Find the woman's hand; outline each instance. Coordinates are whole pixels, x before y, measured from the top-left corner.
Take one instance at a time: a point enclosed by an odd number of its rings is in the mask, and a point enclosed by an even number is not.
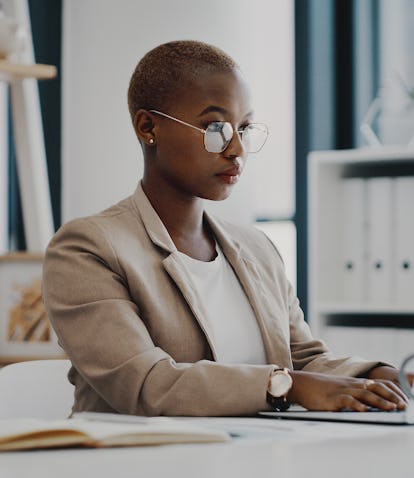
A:
[[[381,373],[379,377],[373,368],[374,375],[367,378],[357,378],[299,371],[292,371],[293,385],[288,395],[289,401],[296,403],[310,410],[319,410],[338,411],[344,409],[348,409],[356,411],[366,411],[368,407],[372,407],[387,411],[402,410],[406,408],[407,398],[393,379],[383,379]]]
[[[368,378],[375,380],[379,379],[385,380],[389,380],[399,385],[399,371],[392,367],[383,365],[385,366],[379,366],[372,369],[370,371],[367,375]],[[408,373],[407,375],[408,381],[412,387],[413,386],[414,380],[414,373]]]
[[[367,375],[368,379],[381,380],[389,380],[396,384],[401,388],[407,393],[409,392],[405,387],[401,387],[399,380],[399,371],[395,368],[388,366],[385,365],[372,368]],[[414,382],[414,373],[408,372],[406,376],[408,384],[412,389]]]

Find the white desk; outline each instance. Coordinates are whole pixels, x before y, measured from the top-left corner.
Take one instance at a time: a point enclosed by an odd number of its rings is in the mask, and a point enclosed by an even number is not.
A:
[[[0,453],[0,478],[96,478],[176,478],[308,478],[312,477],[325,478],[414,478],[414,426],[387,426],[352,424],[339,424],[308,422],[292,422],[253,418],[249,419],[202,419],[245,435],[226,444],[192,445],[174,445],[168,446],[101,449],[77,449]]]

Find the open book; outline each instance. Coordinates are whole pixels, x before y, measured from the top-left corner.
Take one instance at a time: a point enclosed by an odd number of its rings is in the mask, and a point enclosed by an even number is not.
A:
[[[6,419],[0,420],[0,451],[78,446],[93,447],[135,446],[142,445],[156,445],[178,443],[193,443],[224,442],[230,440],[230,435],[225,431],[192,425],[187,422],[161,417],[146,418],[121,415],[119,420],[114,421],[115,414],[106,421],[101,421],[103,414],[96,414],[98,418],[91,418],[89,413],[89,419],[77,418],[54,421],[31,419]]]

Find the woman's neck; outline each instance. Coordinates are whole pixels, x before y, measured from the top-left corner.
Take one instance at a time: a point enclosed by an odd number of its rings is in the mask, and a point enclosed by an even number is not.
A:
[[[162,185],[162,188],[158,183],[156,188],[148,181],[142,180],[142,187],[149,200],[163,223],[178,250],[194,258],[205,261],[213,260],[216,254],[213,234],[204,220],[204,200],[196,197],[192,198],[179,193],[168,185]]]

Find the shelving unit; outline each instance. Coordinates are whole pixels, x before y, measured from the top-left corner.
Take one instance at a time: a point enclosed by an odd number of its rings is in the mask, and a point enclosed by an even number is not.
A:
[[[18,52],[19,61],[15,62],[0,57],[0,93],[2,105],[0,119],[7,128],[8,112],[7,104],[9,100],[13,124],[13,137],[27,250],[23,252],[0,255],[1,270],[0,275],[0,310],[1,314],[0,327],[0,362],[6,363],[37,358],[61,357],[62,351],[58,345],[56,337],[48,324],[45,310],[41,300],[41,275],[43,254],[54,232],[42,119],[37,81],[53,79],[57,74],[56,66],[37,64],[35,60],[28,0],[2,0],[2,14],[11,19],[26,33],[25,47]],[[0,146],[3,166],[1,173],[7,179],[8,150],[8,131],[4,131],[5,141]],[[8,223],[7,210],[5,206],[7,195],[7,181],[3,181],[3,208],[0,212],[0,227]],[[8,237],[4,236],[1,241],[2,252],[9,250]]]
[[[37,86],[37,80],[48,80],[53,78],[58,74],[55,66],[42,64],[28,63],[14,63],[0,58],[0,83],[10,84],[9,88],[13,121],[18,173],[22,203],[24,225],[28,250],[32,252],[43,252],[53,234],[54,230],[46,162],[46,158]]]
[[[20,79],[29,78],[34,78],[40,80],[45,80],[54,78],[57,74],[57,70],[55,66],[42,64],[20,64],[14,63],[0,58],[0,79],[9,82]]]
[[[309,323],[315,335],[325,340],[335,353],[339,354],[358,355],[373,359],[380,359],[399,365],[404,356],[414,352],[414,286],[412,295],[403,301],[396,298],[398,294],[387,295],[354,299],[346,293],[346,280],[344,272],[344,252],[349,231],[344,231],[344,202],[343,187],[345,178],[360,178],[368,180],[380,177],[389,177],[414,176],[414,149],[405,147],[391,148],[386,148],[314,152],[309,155],[309,234],[308,238],[309,270]]]

